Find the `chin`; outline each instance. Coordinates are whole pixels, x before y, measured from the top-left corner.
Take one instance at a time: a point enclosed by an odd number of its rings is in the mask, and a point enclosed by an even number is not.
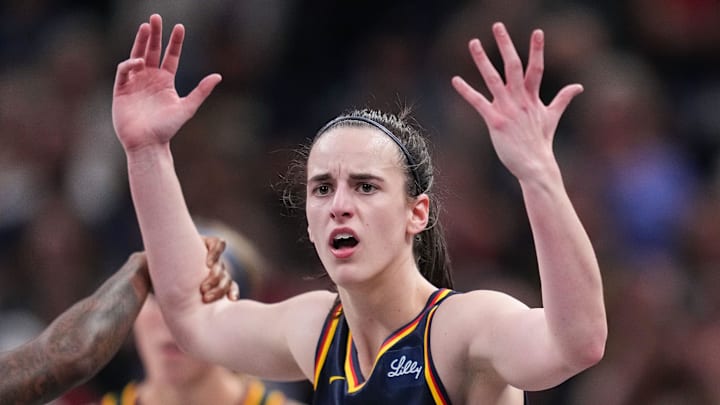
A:
[[[181,386],[187,386],[192,385],[196,381],[203,378],[203,376],[207,373],[207,369],[190,366],[179,366],[166,371],[164,380],[170,385]]]
[[[348,288],[356,285],[360,285],[367,282],[372,278],[365,266],[359,266],[356,264],[341,264],[339,265],[335,265],[328,273],[332,281],[338,286]]]

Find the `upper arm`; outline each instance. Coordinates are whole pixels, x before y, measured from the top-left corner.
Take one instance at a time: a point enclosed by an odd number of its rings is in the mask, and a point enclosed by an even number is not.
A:
[[[325,318],[334,300],[334,295],[326,291],[317,291],[302,294],[281,302],[268,304],[250,300],[242,300],[235,302],[224,300],[200,307],[185,321],[192,324],[192,335],[184,339],[180,336],[175,336],[183,348],[194,354],[211,362],[222,364],[231,369],[265,378],[286,380],[309,378],[313,373],[315,348]]]
[[[574,371],[568,367],[550,335],[543,308],[530,308],[521,302],[506,294],[494,291],[475,291],[455,296],[439,307],[433,327],[453,329],[456,341],[452,343],[459,348],[458,356],[464,356],[463,363],[467,365],[466,372],[470,375],[485,375],[489,372],[495,374],[501,381],[521,389],[530,390],[544,389],[557,385],[573,375]]]

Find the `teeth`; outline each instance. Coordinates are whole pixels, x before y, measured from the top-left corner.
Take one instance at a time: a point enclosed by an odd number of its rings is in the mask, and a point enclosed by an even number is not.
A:
[[[335,240],[345,239],[349,239],[353,237],[351,234],[345,233],[341,233],[343,234],[339,234],[334,237]]]

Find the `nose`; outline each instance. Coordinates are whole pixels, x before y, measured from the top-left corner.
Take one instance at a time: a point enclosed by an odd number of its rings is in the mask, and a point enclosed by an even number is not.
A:
[[[354,210],[353,205],[351,193],[346,187],[338,187],[333,196],[331,208],[330,213],[331,218],[337,220],[343,218],[351,218]]]

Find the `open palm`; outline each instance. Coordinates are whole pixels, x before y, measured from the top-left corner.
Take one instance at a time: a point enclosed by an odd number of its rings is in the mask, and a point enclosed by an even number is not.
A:
[[[472,57],[493,97],[492,102],[470,86],[461,77],[453,77],[452,84],[460,95],[477,110],[484,119],[489,129],[491,140],[500,160],[518,179],[523,180],[537,173],[537,170],[555,166],[556,162],[552,150],[552,140],[560,118],[571,100],[584,89],[578,84],[564,86],[547,107],[540,98],[539,91],[544,68],[543,53],[544,41],[542,31],[536,30],[532,36],[527,68],[524,72],[521,61],[504,25],[497,22],[492,28],[505,66],[505,77],[504,81],[493,65],[477,39],[470,41],[469,46]]]
[[[185,97],[180,97],[175,88],[175,78],[184,38],[184,28],[181,24],[174,27],[161,64],[162,20],[159,15],[152,15],[149,22],[140,25],[128,60],[122,62],[118,65],[114,87],[112,112],[115,131],[126,151],[136,150],[148,146],[168,143],[174,135],[194,114],[221,79],[217,73],[207,76]]]

